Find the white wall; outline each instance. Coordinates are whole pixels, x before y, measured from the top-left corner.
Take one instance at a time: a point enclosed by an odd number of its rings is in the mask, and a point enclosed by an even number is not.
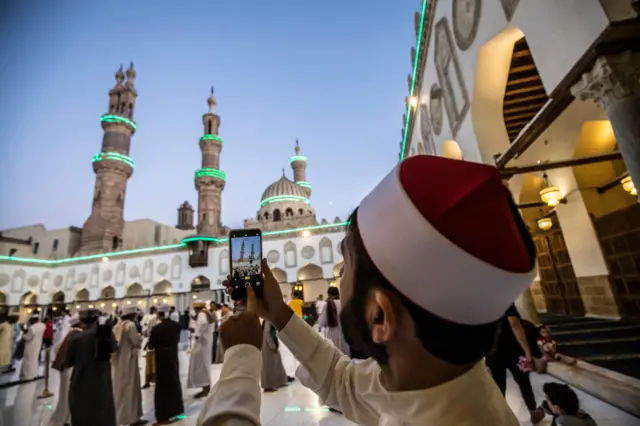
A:
[[[38,266],[18,260],[0,260],[0,292],[6,294],[8,305],[18,305],[22,295],[29,291],[38,295],[38,304],[46,304],[50,302],[54,293],[61,290],[65,295],[65,302],[73,301],[78,290],[85,288],[89,291],[91,301],[98,299],[103,288],[111,285],[115,290],[116,298],[123,298],[128,287],[134,283],[138,283],[146,290],[153,291],[153,286],[164,279],[170,283],[173,292],[189,292],[192,280],[200,274],[210,278],[212,289],[222,289],[221,284],[228,272],[228,246],[224,244],[218,247],[210,248],[208,266],[204,268],[191,268],[188,264],[188,252],[186,248],[142,252],[135,256],[106,255],[107,260],[103,262],[100,257],[89,263],[51,262],[42,261]],[[271,259],[270,266],[279,268],[285,271],[288,283],[296,281],[298,270],[309,264],[314,264],[322,268],[323,276],[329,279],[333,277],[334,266],[343,261],[337,247],[344,236],[343,231],[326,234],[264,241],[263,246],[264,255]]]
[[[26,245],[7,242],[0,242],[0,255],[9,255],[11,249],[17,249],[13,256],[41,259],[52,259],[69,257],[72,253],[78,249],[80,241],[80,234],[68,228],[64,228],[52,230],[48,230],[40,224],[11,229],[2,231],[3,236],[25,240],[32,238],[31,245]],[[56,250],[53,249],[54,241],[58,241]],[[38,248],[37,253],[33,253],[37,242]]]
[[[505,130],[501,128],[502,137],[493,137],[479,142],[480,137],[474,129],[470,105],[486,102],[491,104],[494,99],[482,99],[483,96],[497,96],[500,103],[492,106],[501,111],[501,96],[495,94],[504,94],[506,77],[476,79],[477,66],[480,48],[507,28],[518,28],[525,35],[546,91],[550,94],[587,49],[608,25],[608,20],[598,0],[520,0],[512,18],[508,21],[500,0],[469,2],[473,4],[480,4],[480,16],[474,42],[465,50],[461,50],[456,44],[454,32],[454,19],[452,15],[452,0],[439,0],[436,7],[433,30],[429,41],[427,62],[419,95],[419,103],[429,105],[431,88],[434,83],[443,84],[439,79],[435,64],[436,27],[441,18],[446,18],[453,41],[452,47],[458,60],[464,87],[469,101],[469,110],[463,115],[458,132],[453,134],[446,111],[443,106],[442,132],[438,135],[431,133],[438,156],[442,154],[443,141],[455,139],[461,147],[465,160],[480,162],[492,162],[493,155],[504,150],[509,145]],[[421,107],[414,112],[418,115],[411,137],[411,144],[415,147],[423,139],[421,121]],[[474,17],[458,14],[470,23]],[[476,84],[482,84],[481,90],[476,90]],[[464,19],[457,19],[462,27]],[[454,92],[460,93],[462,89],[456,88]],[[474,125],[482,126],[481,122]]]

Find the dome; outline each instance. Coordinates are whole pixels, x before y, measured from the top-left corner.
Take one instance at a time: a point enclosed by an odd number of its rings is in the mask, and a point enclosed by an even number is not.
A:
[[[302,199],[307,199],[307,196],[305,190],[294,182],[289,179],[285,176],[282,176],[279,180],[269,185],[263,193],[261,198],[261,202],[264,202],[266,199],[274,197],[300,197],[302,202]]]

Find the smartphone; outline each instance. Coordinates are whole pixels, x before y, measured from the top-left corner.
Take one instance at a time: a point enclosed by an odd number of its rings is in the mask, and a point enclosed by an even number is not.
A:
[[[229,235],[230,283],[232,287],[231,299],[236,300],[247,300],[246,289],[251,286],[257,298],[262,298],[263,282],[261,263],[262,261],[262,232],[258,229],[239,229],[237,230],[231,230]]]

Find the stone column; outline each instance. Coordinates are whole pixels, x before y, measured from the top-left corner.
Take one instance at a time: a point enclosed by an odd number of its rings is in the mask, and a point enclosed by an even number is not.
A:
[[[598,57],[591,71],[583,74],[581,80],[571,88],[571,92],[577,99],[584,100],[591,99],[606,110],[614,132],[618,146],[630,175],[636,186],[640,188],[640,53],[628,51],[617,55]]]

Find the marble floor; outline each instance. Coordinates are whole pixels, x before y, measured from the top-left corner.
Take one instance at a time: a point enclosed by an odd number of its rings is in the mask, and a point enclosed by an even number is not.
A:
[[[297,382],[274,393],[264,394],[261,415],[262,426],[347,426],[353,424],[339,415],[329,412],[327,408],[322,406],[316,396]],[[44,387],[44,380],[33,382],[0,390],[0,426],[32,426],[47,425],[57,400],[57,395],[44,399],[37,399]],[[640,426],[640,420],[584,393],[578,391],[582,407],[593,416],[599,426]],[[184,390],[186,417],[175,423],[176,426],[194,426],[203,402],[192,397],[198,390]],[[530,425],[527,412],[514,381],[508,383],[507,400],[519,419],[522,425]],[[145,419],[154,420],[153,388],[143,390],[143,410]],[[538,402],[542,400],[542,383],[553,380],[550,376],[532,375],[532,381]],[[282,347],[282,354],[286,369],[292,376],[296,366],[296,362],[286,348]],[[188,355],[184,351],[180,353],[182,383],[186,385],[186,377],[188,365]],[[49,389],[57,394],[58,380],[57,372],[53,369]],[[217,380],[221,369],[221,365],[212,365],[211,369],[213,381]],[[551,420],[547,419],[540,424],[546,426],[550,425]]]

